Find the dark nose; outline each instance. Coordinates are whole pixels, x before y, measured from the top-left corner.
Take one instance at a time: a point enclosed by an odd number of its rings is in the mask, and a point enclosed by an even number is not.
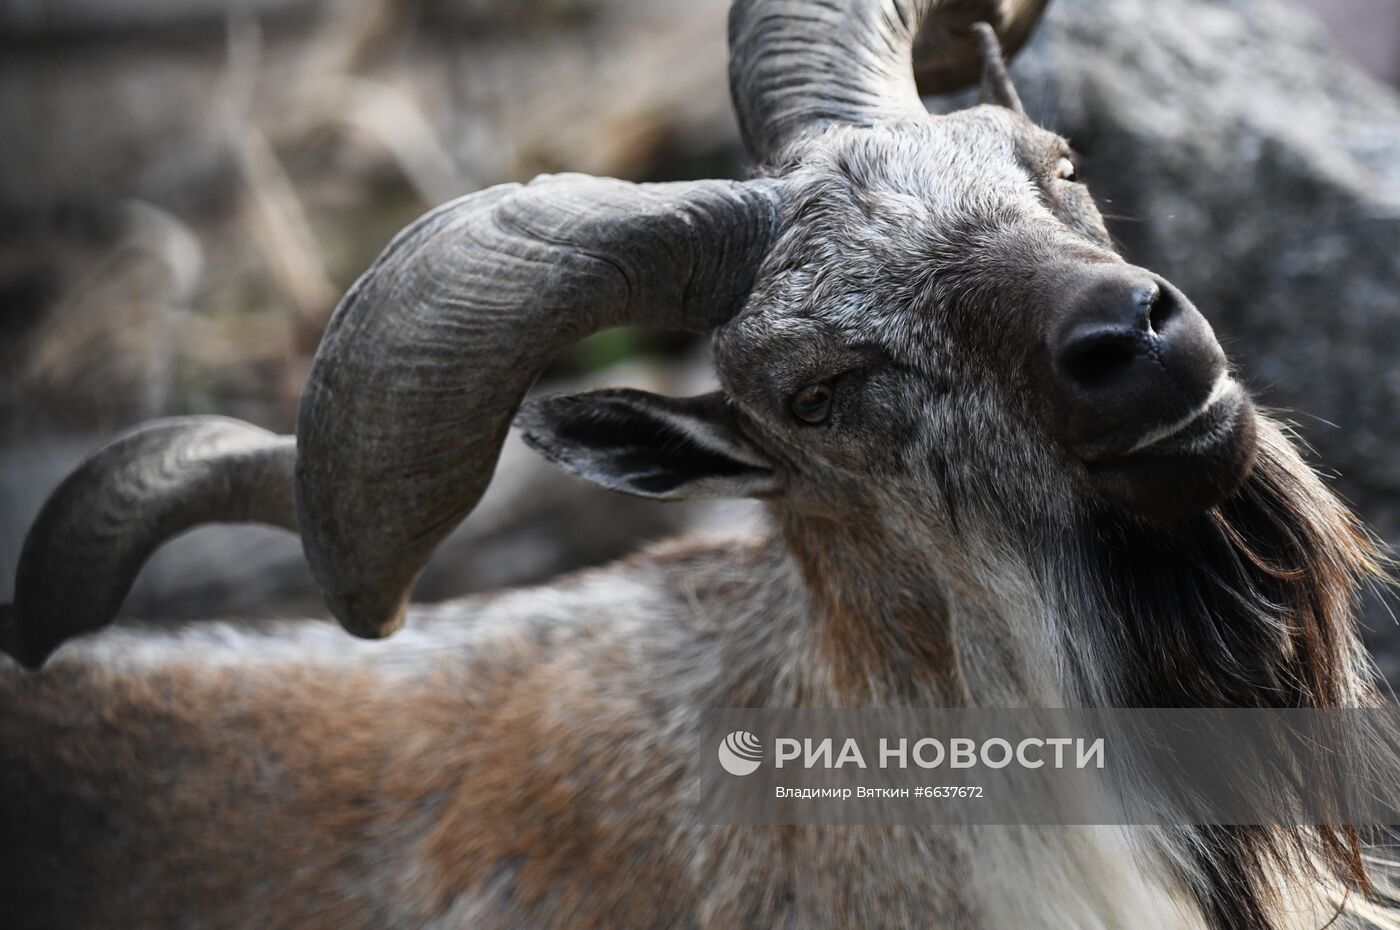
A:
[[[1082,454],[1094,457],[1124,452],[1140,435],[1190,414],[1206,401],[1225,369],[1225,357],[1207,322],[1183,294],[1162,278],[1131,265],[1103,265],[1081,269],[1067,288],[1048,339],[1062,435]]]

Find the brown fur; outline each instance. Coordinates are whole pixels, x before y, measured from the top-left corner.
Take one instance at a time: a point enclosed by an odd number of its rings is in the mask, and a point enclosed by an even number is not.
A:
[[[950,612],[939,587],[927,585],[928,563],[909,563],[909,554],[886,538],[877,520],[850,522],[788,513],[783,524],[783,539],[809,590],[822,665],[832,670],[837,705],[859,706],[902,699],[948,707],[966,706],[970,699],[960,668]],[[851,553],[861,553],[864,571],[851,573]]]

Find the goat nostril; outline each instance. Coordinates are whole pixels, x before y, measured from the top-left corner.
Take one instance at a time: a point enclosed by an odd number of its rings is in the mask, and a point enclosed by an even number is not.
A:
[[[1153,294],[1149,303],[1148,327],[1153,333],[1160,334],[1168,322],[1176,313],[1176,303],[1169,293],[1154,287]]]
[[[1061,361],[1064,370],[1073,381],[1085,386],[1092,386],[1102,383],[1127,366],[1135,359],[1137,352],[1134,342],[1116,334],[1103,337],[1083,340],[1072,346],[1063,354]]]

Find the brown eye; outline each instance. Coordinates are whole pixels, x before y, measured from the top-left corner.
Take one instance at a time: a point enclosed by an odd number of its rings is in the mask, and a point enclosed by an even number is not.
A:
[[[1061,157],[1057,164],[1056,175],[1058,179],[1072,183],[1078,180],[1076,167],[1072,161],[1067,157]]]
[[[832,386],[824,383],[803,387],[792,396],[791,403],[792,413],[800,420],[809,424],[820,424],[828,418],[834,394]]]

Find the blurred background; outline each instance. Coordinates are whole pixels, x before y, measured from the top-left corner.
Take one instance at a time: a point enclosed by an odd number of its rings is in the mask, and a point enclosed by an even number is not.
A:
[[[725,0],[0,0],[0,601],[8,598],[23,536],[44,498],[75,463],[116,431],[151,416],[218,412],[289,432],[308,362],[336,300],[400,227],[431,205],[490,184],[566,169],[641,181],[742,176],[743,161],[725,84]],[[1069,137],[1086,158],[1082,168],[1128,257],[1173,279],[1210,318],[1259,398],[1295,423],[1336,487],[1393,546],[1400,536],[1400,0],[1054,0],[1038,34],[1012,69],[1032,116]],[[752,521],[749,504],[658,505],[600,492],[555,471],[511,441],[487,499],[435,558],[417,591],[422,600],[545,578],[565,569],[607,561],[661,535]],[[162,620],[244,614],[322,614],[296,539],[275,529],[211,526],[171,542],[147,566],[126,606],[127,615]],[[710,383],[703,341],[620,329],[590,339],[556,362],[541,391],[624,384],[673,393],[704,391]],[[1373,646],[1391,681],[1400,682],[1400,628],[1379,600],[1366,611]],[[936,111],[967,100],[929,100]]]

